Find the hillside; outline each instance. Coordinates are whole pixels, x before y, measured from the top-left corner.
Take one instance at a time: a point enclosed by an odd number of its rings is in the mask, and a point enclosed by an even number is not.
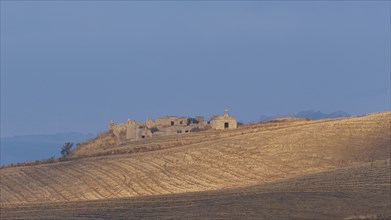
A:
[[[95,219],[218,219],[314,219],[315,215],[317,219],[391,219],[390,207],[390,195],[391,177],[390,160],[381,160],[345,168],[269,183],[230,189],[191,193],[148,196],[143,196],[135,198],[130,198],[60,203],[49,203],[22,205],[14,207],[3,208],[1,215],[3,219],[84,219],[88,218]]]
[[[77,159],[76,154],[82,155],[83,147],[74,153],[75,160],[60,163],[0,169],[0,177],[1,203],[3,207],[10,207],[14,205],[55,202],[96,200],[116,198],[134,197],[226,189],[266,183],[287,178],[292,178],[378,160],[390,159],[391,125],[391,111],[362,117],[313,121],[299,121],[253,125],[230,131],[212,131],[195,133],[179,137],[164,137],[138,142],[126,143],[115,147],[124,150],[130,150],[136,147],[161,146],[155,150],[128,154],[81,158]],[[92,156],[102,150],[110,151],[114,149],[91,148],[83,154]]]

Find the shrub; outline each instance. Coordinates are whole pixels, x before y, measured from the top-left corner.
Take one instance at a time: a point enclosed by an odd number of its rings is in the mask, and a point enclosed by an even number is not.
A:
[[[67,157],[72,151],[73,143],[70,142],[66,142],[61,149],[61,153],[63,158]]]
[[[152,131],[150,132],[154,133],[160,130],[156,127],[153,127],[149,129]]]
[[[187,121],[187,125],[194,124],[199,124],[199,121],[194,118],[188,118]]]

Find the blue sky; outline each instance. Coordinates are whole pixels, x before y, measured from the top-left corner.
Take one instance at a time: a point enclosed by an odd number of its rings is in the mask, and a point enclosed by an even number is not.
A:
[[[105,131],[108,120],[121,121],[132,118],[143,122],[147,116],[154,118],[169,115],[205,115],[220,114],[226,108],[242,122],[257,120],[260,115],[286,114],[306,110],[319,110],[325,112],[340,110],[353,114],[390,110],[390,1],[384,1],[321,1],[315,2],[225,1],[168,1],[160,2],[120,1],[116,2],[104,1],[1,1],[1,136],[54,133],[69,131],[88,132]]]

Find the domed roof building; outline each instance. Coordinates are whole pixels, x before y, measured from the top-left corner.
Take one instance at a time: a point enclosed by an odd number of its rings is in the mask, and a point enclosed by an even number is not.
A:
[[[228,110],[225,110],[225,111],[224,115],[215,116],[211,118],[210,122],[210,126],[214,129],[218,130],[229,129],[233,129],[237,128],[237,123],[236,119],[228,114]]]

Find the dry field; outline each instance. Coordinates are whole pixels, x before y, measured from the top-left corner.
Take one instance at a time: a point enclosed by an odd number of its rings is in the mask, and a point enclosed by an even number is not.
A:
[[[390,160],[383,160],[326,172],[264,184],[230,189],[199,192],[192,193],[146,196],[118,199],[110,199],[90,201],[30,204],[10,207],[2,209],[2,219],[9,219],[153,219],[269,219],[323,219],[327,220],[334,219],[390,219],[390,191],[391,179]]]
[[[239,126],[239,129],[222,131],[211,130],[182,134],[178,135],[154,137],[146,139],[133,141],[126,140],[125,133],[121,133],[119,139],[111,132],[106,132],[84,143],[81,143],[75,151],[70,155],[72,159],[92,156],[98,156],[111,154],[143,152],[154,150],[158,150],[165,149],[199,143],[206,143],[209,141],[215,141],[223,138],[237,136],[254,132],[258,132],[278,128],[295,125],[308,124],[308,120],[296,118],[282,118],[271,122]]]
[[[67,218],[129,217],[136,218],[153,218],[159,216],[186,218],[234,218],[265,218],[269,219],[285,217],[310,218],[315,215],[325,219],[334,218],[376,217],[381,218],[385,216],[389,218],[390,205],[390,175],[391,111],[367,116],[328,120],[310,121],[287,121],[257,124],[230,131],[208,131],[177,136],[153,138],[149,140],[119,143],[114,143],[109,133],[81,146],[72,156],[75,160],[60,163],[21,167],[5,168],[0,170],[1,218],[22,217],[53,218],[53,216]],[[103,152],[110,152],[115,150],[139,153],[102,156],[93,156]],[[113,142],[105,147],[104,142]]]

